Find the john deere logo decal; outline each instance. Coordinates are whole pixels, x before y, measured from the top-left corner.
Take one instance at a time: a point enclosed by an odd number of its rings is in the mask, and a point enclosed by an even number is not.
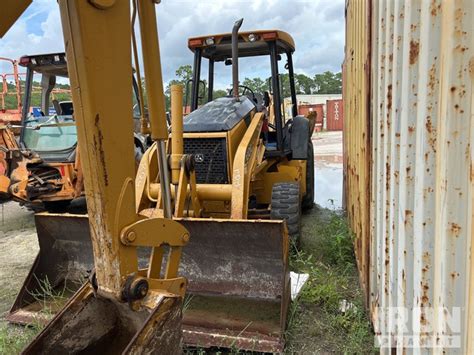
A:
[[[198,163],[203,163],[204,161],[204,154],[200,153],[196,154],[195,155],[195,161]]]

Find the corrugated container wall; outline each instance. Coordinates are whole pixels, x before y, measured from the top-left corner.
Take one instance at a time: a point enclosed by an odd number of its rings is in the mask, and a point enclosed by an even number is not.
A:
[[[343,85],[344,109],[346,113],[346,117],[343,137],[344,141],[344,168],[345,204],[351,227],[355,235],[354,246],[357,259],[361,285],[364,289],[366,294],[366,301],[368,305],[369,285],[370,216],[370,159],[371,155],[369,103],[370,87],[368,71],[370,67],[370,26],[369,19],[370,9],[368,3],[361,1],[349,2],[346,8],[346,53],[343,68]]]
[[[328,131],[343,131],[344,114],[343,105],[343,100],[327,100],[326,107],[326,127]]]
[[[346,39],[344,73],[345,132],[344,136],[346,204],[350,223],[356,235],[355,246],[359,269],[376,333],[381,335],[388,334],[388,346],[401,351],[413,344],[451,353],[474,353],[474,265],[471,254],[473,238],[473,148],[474,94],[472,85],[474,77],[474,3],[470,0],[434,1],[392,0],[368,1],[346,0]],[[405,310],[407,319],[400,320],[391,313],[394,309]],[[446,337],[454,340],[452,348],[446,341]],[[403,328],[408,324],[411,332]]]

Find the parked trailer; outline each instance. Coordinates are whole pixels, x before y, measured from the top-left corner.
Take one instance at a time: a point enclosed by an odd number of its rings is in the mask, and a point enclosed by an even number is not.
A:
[[[420,352],[421,347],[433,352],[474,354],[474,264],[472,260],[473,224],[473,126],[474,35],[473,31],[474,5],[471,0],[443,1],[382,0],[368,1],[347,0],[346,5],[346,40],[344,70],[344,102],[346,117],[344,138],[346,203],[349,220],[356,237],[355,246],[361,280],[377,337],[387,352],[394,348],[397,353]]]

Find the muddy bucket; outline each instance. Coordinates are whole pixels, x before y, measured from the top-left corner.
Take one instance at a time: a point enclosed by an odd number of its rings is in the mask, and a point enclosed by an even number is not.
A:
[[[287,311],[290,300],[290,284],[288,264],[288,237],[284,223],[279,221],[257,220],[235,220],[194,219],[180,221],[190,233],[192,239],[183,250],[181,274],[188,278],[188,297],[185,307],[183,322],[183,337],[186,344],[201,348],[218,347],[243,349],[252,351],[279,352],[283,350],[284,344],[283,337],[285,329]]]
[[[132,310],[127,303],[123,303],[96,296],[91,285],[87,282],[79,290],[67,303],[61,312],[57,314],[39,335],[23,350],[22,354],[117,354],[149,354],[153,353],[172,354],[182,354],[181,344],[182,334],[181,329],[182,301],[181,297],[164,294],[151,295],[148,301],[155,305],[151,310],[145,307],[137,311]]]
[[[186,219],[178,220],[191,234],[190,242],[183,248],[179,274],[189,279],[183,317],[183,338],[187,345],[203,348],[216,347],[241,349],[268,352],[279,352],[283,350],[287,311],[290,300],[290,285],[288,263],[288,237],[285,224],[281,221],[254,220]],[[51,290],[77,291],[79,283],[74,280],[84,278],[93,267],[92,249],[87,216],[83,215],[53,214],[44,213],[35,215],[40,247],[40,252],[7,318],[12,322],[26,324],[59,310],[62,305],[51,301],[49,295],[43,298],[34,295],[40,295],[46,278],[51,285]],[[139,250],[139,266],[147,267],[149,250]],[[44,307],[50,308],[45,312]]]

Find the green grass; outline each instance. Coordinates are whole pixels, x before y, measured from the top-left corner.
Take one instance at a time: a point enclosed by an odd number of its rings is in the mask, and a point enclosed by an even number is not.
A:
[[[38,334],[42,327],[34,325],[27,327],[14,326],[3,323],[4,324],[0,324],[0,354],[19,354],[24,347]]]
[[[34,338],[45,327],[40,321],[34,322],[26,326],[19,326],[13,325],[0,321],[0,354],[19,354]],[[65,283],[63,288],[58,289],[54,289],[47,278],[43,280],[38,280],[39,286],[39,291],[30,293],[36,300],[42,303],[42,309],[41,314],[50,319],[54,314],[52,308],[57,309],[61,308],[72,294],[72,291],[67,288]]]
[[[293,271],[309,274],[309,279],[302,291],[297,301],[293,303],[290,310],[287,337],[287,353],[322,353],[329,352],[350,354],[375,353],[373,332],[364,307],[362,291],[359,286],[358,277],[352,243],[352,235],[347,225],[345,216],[339,212],[316,208],[310,214],[303,217],[302,245],[299,251],[293,250],[290,261],[290,266]],[[340,303],[344,300],[353,306],[345,312],[340,311]]]

